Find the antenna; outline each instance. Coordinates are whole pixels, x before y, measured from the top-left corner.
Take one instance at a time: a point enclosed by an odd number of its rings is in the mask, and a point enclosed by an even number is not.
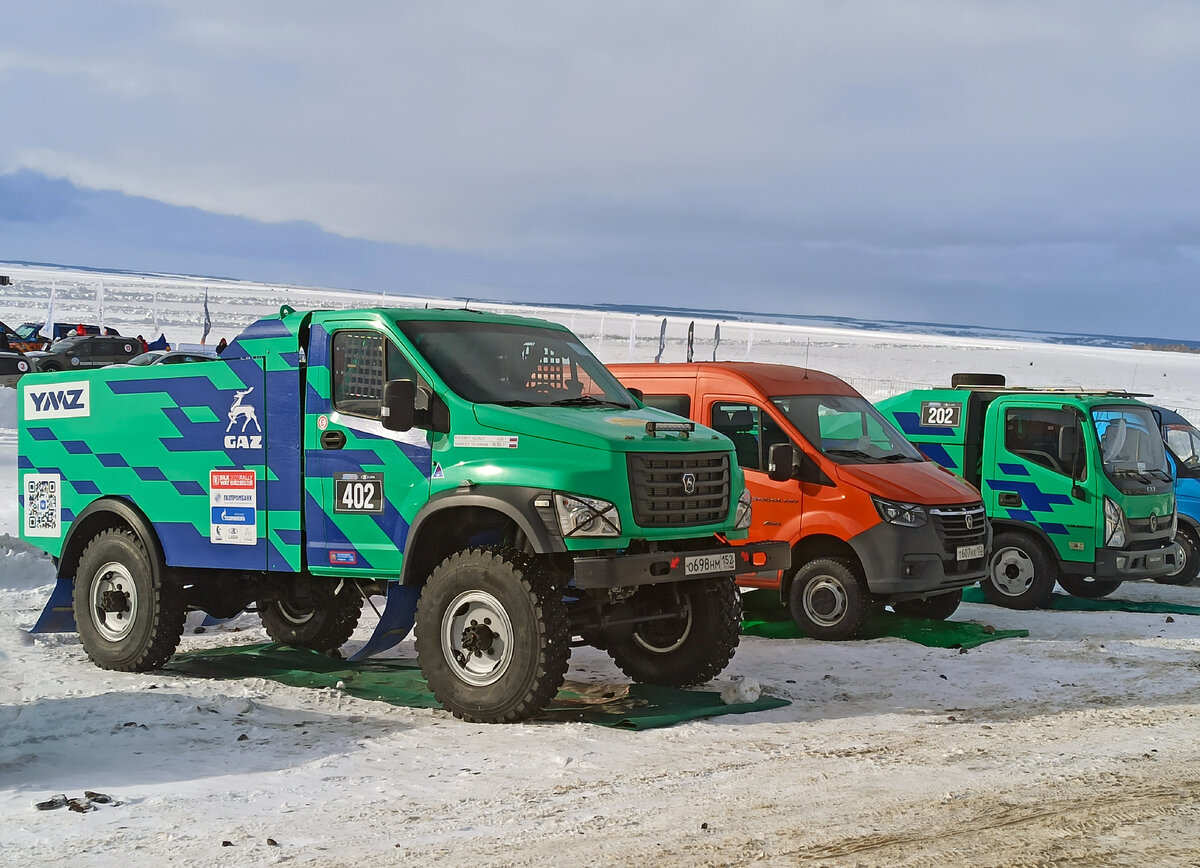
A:
[[[809,358],[811,347],[811,338],[809,338],[806,343],[806,353],[804,374],[802,379],[808,379],[809,375]]]

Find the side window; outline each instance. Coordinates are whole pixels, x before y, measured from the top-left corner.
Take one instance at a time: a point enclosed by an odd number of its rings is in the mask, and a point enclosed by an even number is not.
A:
[[[1189,468],[1193,468],[1200,464],[1200,441],[1192,430],[1174,427],[1168,429],[1167,436],[1167,444],[1180,463]]]
[[[1077,417],[1071,411],[1035,408],[1011,408],[1006,411],[1005,422],[1005,447],[1007,451],[1032,463],[1064,475],[1071,475],[1076,452],[1079,447],[1079,433]]]
[[[690,419],[690,397],[686,395],[652,395],[646,394],[643,401],[648,406],[678,415]]]
[[[411,364],[399,349],[382,334],[372,331],[344,330],[335,333],[332,343],[332,401],[334,408],[340,412],[371,418],[379,418],[384,384],[389,379],[417,379],[417,374]]]
[[[763,433],[759,420],[766,417],[757,406],[744,403],[719,402],[712,405],[710,427],[730,438],[734,443],[739,465],[745,469],[760,470],[764,468],[760,446],[760,439]]]

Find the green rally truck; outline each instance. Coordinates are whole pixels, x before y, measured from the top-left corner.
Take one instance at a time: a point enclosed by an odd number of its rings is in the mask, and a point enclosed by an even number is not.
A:
[[[366,597],[386,594],[384,614],[360,657],[392,647],[414,629],[420,666],[439,702],[459,717],[488,722],[521,720],[548,704],[563,681],[572,644],[600,646],[634,680],[677,686],[709,681],[727,665],[737,646],[741,606],[733,575],[788,567],[787,544],[732,547],[750,524],[750,500],[728,438],[642,404],[566,328],[548,322],[479,312],[393,309],[299,312],[286,308],[249,326],[216,360],[168,366],[116,368],[30,376],[21,381],[18,471],[22,537],[56,558],[59,583],[35,630],[77,629],[89,657],[101,667],[139,672],[161,666],[177,647],[187,610],[201,610],[219,619],[256,608],[270,637],[294,646],[333,651],[352,636]]]
[[[995,535],[989,570],[981,585],[988,601],[1012,608],[1036,608],[1047,604],[1057,581],[1069,593],[1096,598],[1113,592],[1123,580],[1164,577],[1182,564],[1182,551],[1174,541],[1176,517],[1173,483],[1153,410],[1128,392],[1009,388],[1000,374],[955,374],[949,388],[911,391],[877,403],[879,408],[929,458],[980,488]]]

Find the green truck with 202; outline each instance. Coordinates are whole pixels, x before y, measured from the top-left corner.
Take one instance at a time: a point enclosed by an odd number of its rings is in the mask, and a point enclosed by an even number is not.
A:
[[[473,312],[393,309],[299,312],[286,308],[251,325],[213,362],[33,375],[21,380],[19,462],[22,537],[56,557],[60,582],[36,629],[77,629],[90,659],[105,668],[136,672],[161,666],[176,649],[188,609],[223,618],[256,607],[270,637],[290,645],[332,651],[352,636],[366,596],[387,595],[382,621],[358,657],[390,648],[415,628],[418,661],[437,700],[460,717],[486,722],[523,720],[546,705],[562,683],[573,643],[600,646],[634,680],[676,686],[708,681],[726,667],[738,643],[740,604],[734,574],[785,569],[790,559],[786,544],[731,547],[750,524],[750,502],[729,439],[642,404],[564,327],[543,321]]]
[[[1006,388],[1003,376],[991,374],[955,374],[950,388],[911,391],[877,403],[879,408],[928,457],[979,487],[995,533],[989,572],[981,584],[988,601],[1013,608],[1037,608],[1048,603],[1056,582],[1073,595],[1097,598],[1113,592],[1123,580],[1166,577],[1182,563],[1182,549],[1172,541],[1177,527],[1173,483],[1153,409],[1123,391]]]

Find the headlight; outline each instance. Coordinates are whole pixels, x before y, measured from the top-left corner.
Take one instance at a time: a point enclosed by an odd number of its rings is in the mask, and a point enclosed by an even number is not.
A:
[[[602,499],[557,493],[553,496],[560,529],[563,537],[592,537],[621,536],[621,527],[617,507],[612,503]]]
[[[749,489],[743,489],[738,501],[735,516],[735,528],[738,530],[743,530],[750,527],[752,519],[752,500]]]
[[[1125,518],[1123,511],[1119,505],[1106,496],[1104,500],[1105,534],[1105,546],[1119,548],[1123,547],[1126,543]]]
[[[873,501],[881,518],[888,522],[899,526],[912,527],[920,527],[926,523],[927,517],[924,509],[921,505],[889,501],[872,496]]]

